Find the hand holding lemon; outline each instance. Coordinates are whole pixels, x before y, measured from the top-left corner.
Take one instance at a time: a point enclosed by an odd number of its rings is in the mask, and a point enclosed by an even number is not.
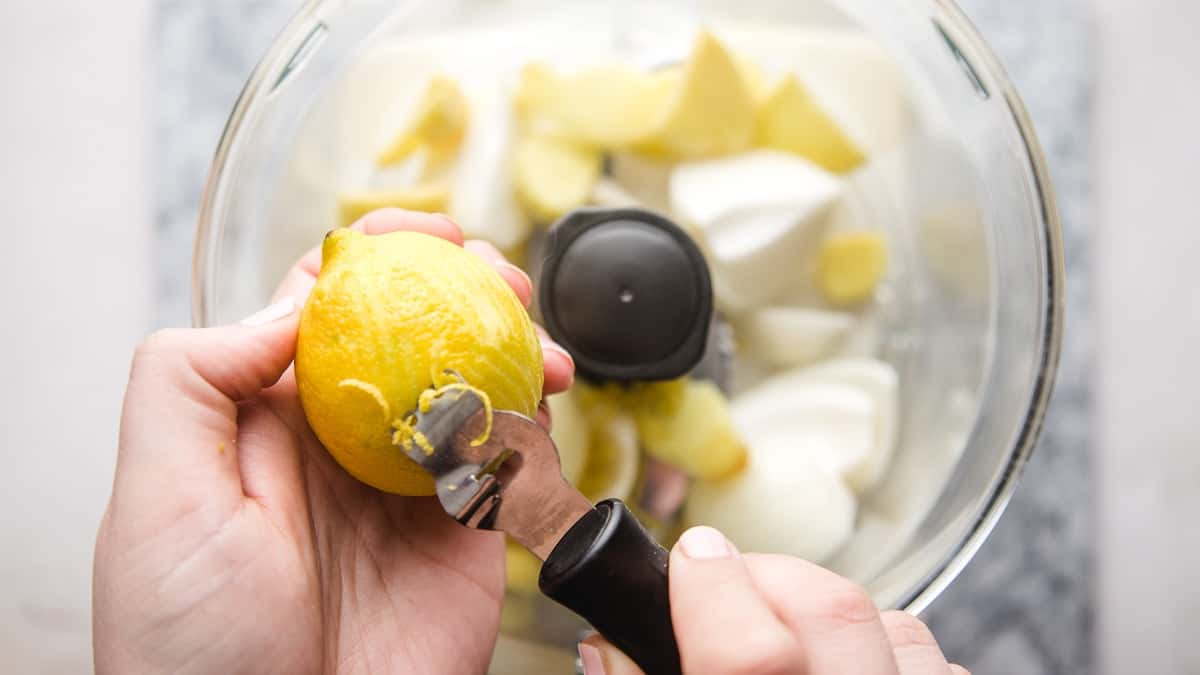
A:
[[[322,253],[316,248],[296,263],[275,297],[280,302],[242,325],[162,332],[147,340],[135,358],[125,402],[116,481],[96,547],[94,616],[96,672],[274,671],[279,672],[394,670],[402,665],[419,672],[484,672],[497,634],[504,581],[504,536],[454,526],[433,498],[394,496],[368,486],[339,467],[308,424],[291,367],[300,325],[345,328],[356,311],[333,299],[342,283],[319,282]],[[356,399],[361,390],[336,386],[349,377],[374,385],[396,413],[403,413],[402,381],[447,364],[490,393],[496,404],[535,413],[542,394],[567,388],[574,372],[569,356],[537,333],[523,313],[532,291],[528,279],[487,244],[463,241],[458,226],[441,216],[386,210],[369,214],[333,240],[349,256],[374,256],[375,246],[434,251],[428,274],[459,268],[434,263],[452,261],[487,290],[478,295],[457,282],[417,282],[401,296],[372,297],[358,306],[394,322],[407,306],[445,313],[440,330],[455,337],[364,332],[346,357],[362,367],[351,374],[333,372],[335,334],[322,331],[301,352],[311,366],[300,386],[315,396],[343,397],[364,416],[384,417]],[[520,354],[487,366],[466,343],[473,328],[453,325],[452,314],[470,323],[471,312],[495,311],[487,326],[512,326],[512,335],[484,349],[518,345]],[[387,288],[394,273],[379,262],[376,277],[344,273],[373,288]],[[423,340],[446,348],[418,362],[401,356]],[[405,492],[403,474],[362,475]],[[311,291],[324,307],[298,312]],[[378,427],[370,423],[354,433],[373,434]],[[493,387],[499,376],[515,378]]]

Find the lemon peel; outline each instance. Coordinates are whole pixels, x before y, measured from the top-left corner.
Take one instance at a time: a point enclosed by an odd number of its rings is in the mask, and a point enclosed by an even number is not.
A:
[[[391,417],[391,413],[390,406],[379,388],[374,384],[353,378],[345,378],[337,384],[338,388],[347,389],[353,389],[366,394],[374,400],[379,406],[385,419]]]

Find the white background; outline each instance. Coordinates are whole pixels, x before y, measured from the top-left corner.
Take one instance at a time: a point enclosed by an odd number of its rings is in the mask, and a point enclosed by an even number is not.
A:
[[[115,453],[118,415],[131,350],[148,325],[152,302],[151,231],[146,191],[147,128],[145,41],[149,1],[90,2],[83,0],[3,0],[0,7],[0,187],[0,423],[0,671],[10,673],[78,673],[90,671],[90,564],[94,534],[106,501]]]
[[[153,299],[150,220],[147,205],[146,34],[149,0],[100,3],[81,0],[5,0],[0,6],[0,137],[6,139],[0,157],[0,355],[0,670],[23,673],[64,673],[90,670],[89,617],[91,548],[111,475],[121,394],[132,347],[149,326]],[[1105,673],[1200,673],[1200,643],[1191,636],[1200,608],[1200,408],[1192,384],[1200,380],[1200,127],[1200,5],[1190,0],[1096,0],[1098,80],[1095,148],[1096,326],[1100,370],[1096,401],[1098,586],[1097,649]]]

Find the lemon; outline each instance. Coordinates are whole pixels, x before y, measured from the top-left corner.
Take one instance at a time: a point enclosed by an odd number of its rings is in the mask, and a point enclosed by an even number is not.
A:
[[[338,463],[356,478],[383,491],[408,495],[433,494],[433,479],[394,444],[405,439],[406,415],[417,407],[420,395],[432,386],[448,384],[449,370],[486,395],[493,407],[534,416],[543,386],[541,349],[534,326],[519,300],[491,265],[449,242],[422,233],[400,232],[371,236],[343,228],[328,235],[323,246],[321,272],[301,315],[296,358],[296,374],[301,402],[312,429]]]

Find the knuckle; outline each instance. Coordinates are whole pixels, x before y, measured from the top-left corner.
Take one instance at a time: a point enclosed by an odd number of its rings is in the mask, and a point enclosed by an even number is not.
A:
[[[131,383],[150,380],[162,375],[175,372],[187,362],[185,333],[184,329],[171,328],[158,330],[147,337],[135,348],[130,368],[129,378]]]
[[[895,649],[899,649],[911,647],[938,647],[935,637],[925,623],[913,615],[899,611],[891,611],[880,615],[890,641]]]
[[[182,341],[182,329],[160,329],[147,337],[135,348],[134,363],[158,359],[178,351]]]
[[[845,579],[840,579],[829,587],[823,600],[823,608],[826,618],[839,625],[855,625],[874,622],[879,618],[879,612],[870,595],[861,587]]]
[[[796,642],[783,634],[767,636],[762,634],[733,650],[723,650],[723,659],[713,659],[721,665],[711,671],[723,675],[791,675],[799,670],[799,648]]]

